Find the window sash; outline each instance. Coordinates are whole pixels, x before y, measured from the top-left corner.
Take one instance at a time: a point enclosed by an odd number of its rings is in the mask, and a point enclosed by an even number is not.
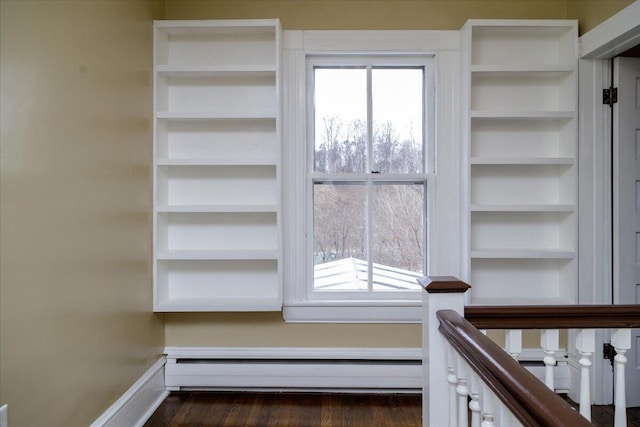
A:
[[[330,177],[325,174],[315,174],[315,178],[309,175],[307,191],[307,199],[309,216],[307,220],[307,242],[306,257],[310,266],[307,270],[307,296],[309,300],[348,300],[352,301],[391,300],[417,300],[422,295],[416,282],[416,289],[396,291],[388,290],[373,290],[373,267],[374,261],[372,257],[373,227],[372,220],[373,210],[370,205],[366,207],[367,247],[367,290],[350,291],[346,290],[317,290],[314,285],[315,274],[313,258],[314,254],[314,184],[343,184],[348,185],[348,183],[363,185],[365,189],[367,202],[371,200],[373,187],[377,185],[424,185],[423,193],[424,203],[422,214],[422,239],[424,243],[424,255],[422,261],[422,268],[426,273],[428,254],[429,195],[427,183],[435,177],[426,174],[396,175],[362,174],[356,177],[343,174],[340,178]]]
[[[394,68],[402,68],[413,69],[420,68],[424,70],[423,80],[422,119],[422,150],[423,160],[421,173],[426,174],[435,172],[435,115],[433,109],[435,109],[435,63],[433,55],[423,54],[404,54],[372,55],[363,54],[335,55],[307,55],[306,60],[306,82],[307,112],[306,116],[307,154],[307,174],[314,174],[315,122],[314,100],[315,76],[315,68],[324,68],[367,69],[367,108],[368,144],[367,151],[368,173],[373,173],[373,142],[371,138],[373,131],[372,85],[371,69]]]
[[[429,202],[428,181],[433,180],[433,154],[434,120],[430,105],[435,108],[433,56],[422,55],[391,55],[307,56],[307,148],[307,184],[306,188],[307,212],[307,247],[305,252],[307,266],[306,294],[307,300],[335,300],[339,301],[396,300],[401,301],[416,300],[420,298],[420,290],[386,291],[373,290],[372,229],[372,209],[366,206],[367,248],[367,261],[368,268],[367,291],[343,291],[317,290],[314,286],[314,195],[313,188],[315,183],[348,182],[362,182],[366,187],[366,199],[371,198],[371,189],[372,185],[420,183],[424,185],[423,236],[425,251],[422,268],[427,272],[428,246],[428,230]],[[314,106],[315,84],[315,72],[316,68],[350,68],[367,70],[367,172],[327,173],[314,171],[315,142],[315,115]],[[423,70],[422,113],[422,158],[421,173],[377,173],[373,171],[373,144],[372,70],[378,68],[419,68]]]

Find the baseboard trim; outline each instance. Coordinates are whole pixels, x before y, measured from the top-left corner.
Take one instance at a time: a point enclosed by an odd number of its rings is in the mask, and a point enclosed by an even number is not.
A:
[[[167,359],[163,356],[147,371],[110,407],[97,419],[91,425],[91,427],[120,427],[125,426],[138,427],[142,427],[162,402],[169,394],[165,387],[164,380],[164,369]]]
[[[204,389],[215,390],[265,390],[280,391],[284,390],[361,392],[384,391],[420,393],[422,384],[422,357],[420,348],[219,348],[211,347],[201,348],[167,347],[165,351],[167,356],[167,364],[165,368],[165,384],[168,390]]]

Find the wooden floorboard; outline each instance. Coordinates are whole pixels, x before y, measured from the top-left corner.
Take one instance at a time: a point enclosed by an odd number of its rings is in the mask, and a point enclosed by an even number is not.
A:
[[[384,394],[290,393],[201,392],[172,392],[148,421],[144,427],[194,427],[199,426],[242,427],[317,427],[341,426],[348,427],[389,427],[393,426],[414,427],[421,426],[421,396],[414,394]]]
[[[172,392],[146,423],[144,427],[203,427],[208,426],[231,427],[365,427],[421,427],[421,396],[417,394],[351,394],[329,393],[265,393],[243,392]],[[592,422],[598,427],[613,427],[613,406],[592,406]],[[640,407],[627,409],[628,427],[640,427]],[[572,405],[577,406],[573,401],[564,396]]]
[[[592,405],[591,410],[591,422],[598,427],[609,427],[614,425],[614,407],[611,405]],[[640,427],[640,407],[635,407],[633,408],[627,408],[627,427]],[[565,395],[560,395],[566,400],[575,408],[578,409],[579,405]]]

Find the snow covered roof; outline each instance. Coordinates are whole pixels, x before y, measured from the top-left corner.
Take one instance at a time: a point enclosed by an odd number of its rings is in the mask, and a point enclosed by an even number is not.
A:
[[[326,290],[351,291],[368,290],[367,261],[355,258],[346,258],[334,261],[314,265],[314,289],[319,290]],[[373,290],[380,291],[404,291],[408,290],[417,291],[421,289],[416,279],[422,276],[420,273],[379,264],[373,263]]]

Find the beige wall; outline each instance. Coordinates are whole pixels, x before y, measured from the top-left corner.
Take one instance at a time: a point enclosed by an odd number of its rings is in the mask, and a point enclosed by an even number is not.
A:
[[[567,0],[567,19],[579,19],[580,34],[584,34],[599,24],[604,21],[635,1],[636,0]]]
[[[520,18],[537,19],[565,18],[565,1],[557,0],[370,0],[366,1],[358,0],[165,0],[166,19],[219,19],[242,18],[279,18],[284,29],[368,29],[372,30],[405,29],[458,30],[470,18],[516,19]]]
[[[151,226],[151,64],[152,40],[151,23],[155,9],[151,0],[16,1],[0,0],[1,153],[0,212],[1,240],[0,403],[8,403],[10,426],[88,426],[159,358],[164,344],[162,318],[152,313],[150,268]]]
[[[211,346],[274,347],[419,347],[421,342],[421,329],[419,325],[367,324],[306,324],[284,323],[281,313],[207,313],[203,314],[193,313],[167,314],[166,333],[166,346]]]
[[[165,0],[166,19],[203,19],[280,18],[284,29],[405,29],[458,30],[469,18],[482,19],[578,19],[580,23],[580,34],[585,33],[636,0],[371,0],[367,1],[357,0]]]

